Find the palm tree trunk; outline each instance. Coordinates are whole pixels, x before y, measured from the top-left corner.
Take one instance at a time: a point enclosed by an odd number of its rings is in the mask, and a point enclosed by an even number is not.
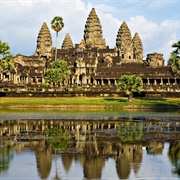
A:
[[[57,53],[58,41],[58,32],[56,32],[56,43],[55,56],[55,62],[57,59]]]

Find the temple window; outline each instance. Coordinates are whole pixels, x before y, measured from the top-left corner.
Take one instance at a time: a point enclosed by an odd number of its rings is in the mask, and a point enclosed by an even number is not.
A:
[[[35,83],[36,83],[36,81],[35,77],[32,77],[32,82]]]
[[[141,79],[143,80],[143,84],[147,84],[148,83],[147,79]]]
[[[170,84],[174,84],[175,83],[175,79],[170,79]]]
[[[122,59],[124,59],[124,54],[122,54]]]
[[[154,79],[150,79],[150,84],[154,85],[152,84],[154,84]]]
[[[75,61],[74,66],[75,67],[77,67],[77,63]]]
[[[168,84],[168,79],[163,79],[163,84]]]
[[[40,76],[38,79],[38,83],[42,83],[42,78]]]
[[[161,84],[161,79],[156,79],[157,84]]]
[[[131,59],[131,56],[129,56],[129,59]]]

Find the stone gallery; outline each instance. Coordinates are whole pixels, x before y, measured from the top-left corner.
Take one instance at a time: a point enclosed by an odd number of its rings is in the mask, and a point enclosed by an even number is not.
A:
[[[103,38],[102,27],[99,19],[94,8],[93,8],[88,17],[85,26],[83,38],[79,44],[74,44],[71,39],[70,35],[67,32],[62,44],[61,49],[57,49],[57,59],[66,60],[70,69],[70,76],[61,83],[59,87],[44,88],[42,86],[45,81],[45,72],[55,58],[55,48],[52,47],[52,37],[49,29],[46,23],[43,23],[38,35],[37,42],[37,47],[34,56],[26,56],[19,54],[16,55],[14,61],[14,69],[10,71],[6,70],[0,71],[0,78],[1,82],[0,91],[57,91],[62,91],[66,90],[71,91],[75,91],[75,87],[79,86],[85,91],[93,91],[116,92],[118,79],[124,74],[128,75],[133,74],[141,77],[143,81],[143,92],[180,92],[180,78],[173,76],[170,67],[164,65],[164,61],[163,54],[156,53],[147,54],[145,60],[143,57],[143,45],[140,37],[137,32],[132,36],[130,30],[125,22],[122,23],[117,33],[115,48],[110,49]]]

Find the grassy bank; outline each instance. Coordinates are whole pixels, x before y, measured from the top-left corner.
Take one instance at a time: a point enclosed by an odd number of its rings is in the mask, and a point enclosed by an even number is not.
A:
[[[174,109],[180,108],[180,98],[170,98],[148,99],[139,99],[135,98],[134,97],[133,102],[129,102],[128,103],[127,98],[121,97],[118,98],[116,97],[107,98],[103,97],[68,97],[64,98],[54,97],[39,98],[35,97],[1,97],[0,100],[0,108],[56,108],[80,108],[86,108],[84,109],[92,108],[96,109],[100,108],[103,109],[108,108],[121,109],[146,108],[176,108]]]

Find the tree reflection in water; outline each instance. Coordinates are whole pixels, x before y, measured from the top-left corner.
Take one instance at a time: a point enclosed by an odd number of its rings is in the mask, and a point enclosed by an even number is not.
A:
[[[49,144],[50,145],[51,145],[53,150],[56,152],[58,150],[65,150],[67,147],[70,139],[70,135],[69,132],[63,132],[61,128],[46,128],[44,134],[45,132],[45,139]]]
[[[14,156],[13,153],[13,146],[9,145],[3,145],[5,146],[1,146],[0,149],[0,173],[8,171],[10,164],[10,163]]]
[[[118,125],[118,128],[117,133],[119,136],[121,140],[121,141],[126,142],[130,142],[134,141],[141,140],[142,134],[143,134],[142,131],[142,125],[129,122],[127,122],[122,125]]]
[[[168,156],[169,154],[169,158],[171,162],[175,169],[172,171],[180,176],[180,141],[175,141],[171,143],[170,146]]]
[[[64,133],[63,130],[60,128],[50,128],[47,126],[44,132],[45,134],[45,140],[48,144],[53,149],[55,153],[55,163],[56,173],[54,178],[52,179],[59,180],[60,180],[60,177],[58,176],[57,167],[57,152],[58,150],[63,151],[67,148],[68,144],[69,144],[70,136],[69,132],[65,131]]]

